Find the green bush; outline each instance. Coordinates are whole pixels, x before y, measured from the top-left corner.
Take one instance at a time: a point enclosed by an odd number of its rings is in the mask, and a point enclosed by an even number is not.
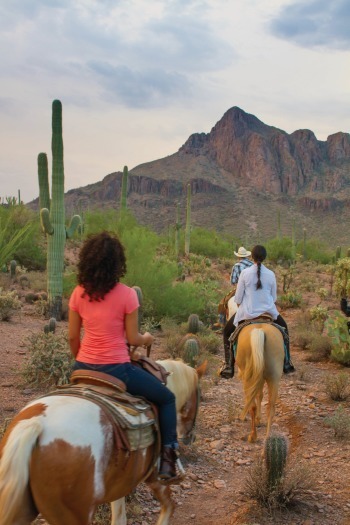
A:
[[[268,260],[275,263],[280,262],[290,262],[293,260],[292,251],[292,242],[290,238],[284,237],[280,239],[276,238],[269,240],[265,243],[265,248],[266,246]]]
[[[221,257],[233,257],[233,245],[231,240],[231,242],[218,234],[215,230],[209,230],[202,228],[194,228],[191,232],[191,245],[190,247],[191,253],[202,255],[205,257],[212,257],[216,258]]]
[[[282,295],[278,297],[278,304],[283,308],[296,308],[301,306],[302,302],[302,295],[299,293],[289,292],[287,293]]]
[[[330,338],[331,338],[333,345],[331,356],[332,359],[344,365],[349,366],[350,364],[350,337],[348,331],[347,322],[341,313],[337,311],[333,311],[331,316],[327,320],[325,324],[327,333]]]

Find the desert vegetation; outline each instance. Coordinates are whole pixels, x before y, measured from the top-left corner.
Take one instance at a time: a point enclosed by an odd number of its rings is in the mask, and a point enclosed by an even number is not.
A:
[[[68,381],[72,363],[67,340],[66,327],[68,298],[76,282],[76,262],[80,245],[88,235],[105,229],[117,233],[125,247],[127,256],[127,273],[123,282],[136,288],[142,300],[141,330],[151,330],[161,341],[163,355],[183,359],[194,367],[207,358],[209,365],[207,382],[203,384],[203,396],[218,384],[217,370],[221,361],[221,339],[217,308],[220,300],[230,290],[229,275],[233,262],[233,252],[242,243],[250,248],[249,239],[230,238],[215,231],[191,227],[190,239],[178,224],[161,235],[138,223],[128,209],[91,210],[84,212],[81,225],[66,242],[64,249],[64,270],[62,274],[62,307],[60,320],[55,320],[49,307],[48,294],[47,256],[48,250],[47,238],[41,230],[38,214],[13,201],[0,207],[0,244],[1,252],[0,295],[0,323],[9,323],[20,318],[24,311],[40,321],[40,329],[23,339],[25,357],[18,371],[18,388],[33,388],[35,392],[43,392]],[[324,421],[324,428],[329,429],[336,440],[342,443],[350,443],[349,389],[350,341],[346,319],[339,309],[340,297],[349,294],[349,260],[346,249],[339,250],[305,237],[299,241],[279,236],[261,241],[267,247],[269,259],[266,264],[275,271],[279,288],[278,306],[292,322],[291,334],[293,353],[304,352],[309,363],[334,363],[340,367],[337,373],[328,374],[324,382],[324,392],[334,405],[334,410]],[[305,464],[295,462],[292,452],[282,436],[276,444],[284,450],[283,468],[277,482],[272,483],[265,458],[258,454],[245,478],[247,495],[271,514],[277,510],[285,512],[299,500],[307,499],[315,481]],[[227,404],[227,421],[235,422],[238,410],[231,399]],[[96,517],[96,525],[107,522],[108,509],[102,507]],[[135,518],[138,511],[138,500],[131,496],[129,504]],[[304,380],[307,373],[299,368],[299,379]],[[6,417],[1,423],[5,429]]]

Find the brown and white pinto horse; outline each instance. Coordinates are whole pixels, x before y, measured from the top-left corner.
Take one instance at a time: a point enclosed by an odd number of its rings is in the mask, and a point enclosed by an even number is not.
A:
[[[112,502],[112,525],[126,525],[124,498],[144,479],[153,490],[161,505],[161,512],[157,525],[167,525],[175,507],[171,497],[170,487],[162,484],[157,480],[157,468],[155,464],[155,443],[148,447],[130,452],[116,448],[112,426],[101,407],[89,400],[71,396],[54,395],[41,398],[30,403],[13,419],[0,444],[0,525],[29,525],[39,513],[52,525],[91,525],[96,506],[105,502]],[[195,370],[179,360],[159,361],[171,374],[168,379],[168,386],[176,396],[178,420],[178,436],[185,441],[192,441],[199,402],[199,378],[205,373],[206,363]]]
[[[250,411],[252,428],[247,440],[254,443],[257,439],[256,425],[260,423],[261,417],[261,405],[263,397],[263,389],[266,381],[268,388],[268,411],[266,437],[270,434],[272,421],[275,413],[275,406],[278,395],[279,383],[283,372],[284,352],[284,346],[283,337],[279,329],[272,325],[267,323],[246,325],[240,333],[238,338],[236,358],[236,363],[239,369],[239,377],[242,377],[245,398],[243,411],[240,418],[244,419],[249,410]]]

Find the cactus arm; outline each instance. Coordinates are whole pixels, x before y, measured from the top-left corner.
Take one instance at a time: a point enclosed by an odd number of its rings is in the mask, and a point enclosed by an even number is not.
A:
[[[49,235],[53,235],[54,231],[53,227],[50,221],[50,213],[48,209],[44,208],[40,210],[40,213],[41,225],[44,232]]]
[[[68,238],[72,238],[73,235],[76,230],[81,224],[82,223],[81,219],[79,215],[74,215],[71,220],[68,228],[66,228],[66,237]]]
[[[50,211],[50,197],[49,193],[48,170],[48,162],[46,153],[39,153],[38,158],[38,169],[39,191],[39,209],[46,208]]]

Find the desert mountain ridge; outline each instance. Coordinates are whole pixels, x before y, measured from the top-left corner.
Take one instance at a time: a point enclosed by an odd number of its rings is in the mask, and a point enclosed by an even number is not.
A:
[[[179,202],[183,225],[185,220],[187,185],[191,184],[192,200],[192,224],[229,233],[242,239],[248,244],[275,235],[277,230],[277,215],[281,217],[282,234],[290,236],[293,221],[300,235],[304,227],[309,235],[333,244],[350,246],[350,133],[340,132],[330,135],[326,141],[319,141],[311,130],[302,129],[289,134],[282,130],[264,123],[254,116],[237,107],[231,107],[208,133],[193,133],[176,153],[160,159],[141,164],[129,171],[128,184],[128,206],[142,223],[150,226],[158,232],[175,223],[176,204]],[[68,191],[65,196],[67,209],[77,212],[84,208],[113,206],[119,208],[122,172],[109,173],[99,182]]]

